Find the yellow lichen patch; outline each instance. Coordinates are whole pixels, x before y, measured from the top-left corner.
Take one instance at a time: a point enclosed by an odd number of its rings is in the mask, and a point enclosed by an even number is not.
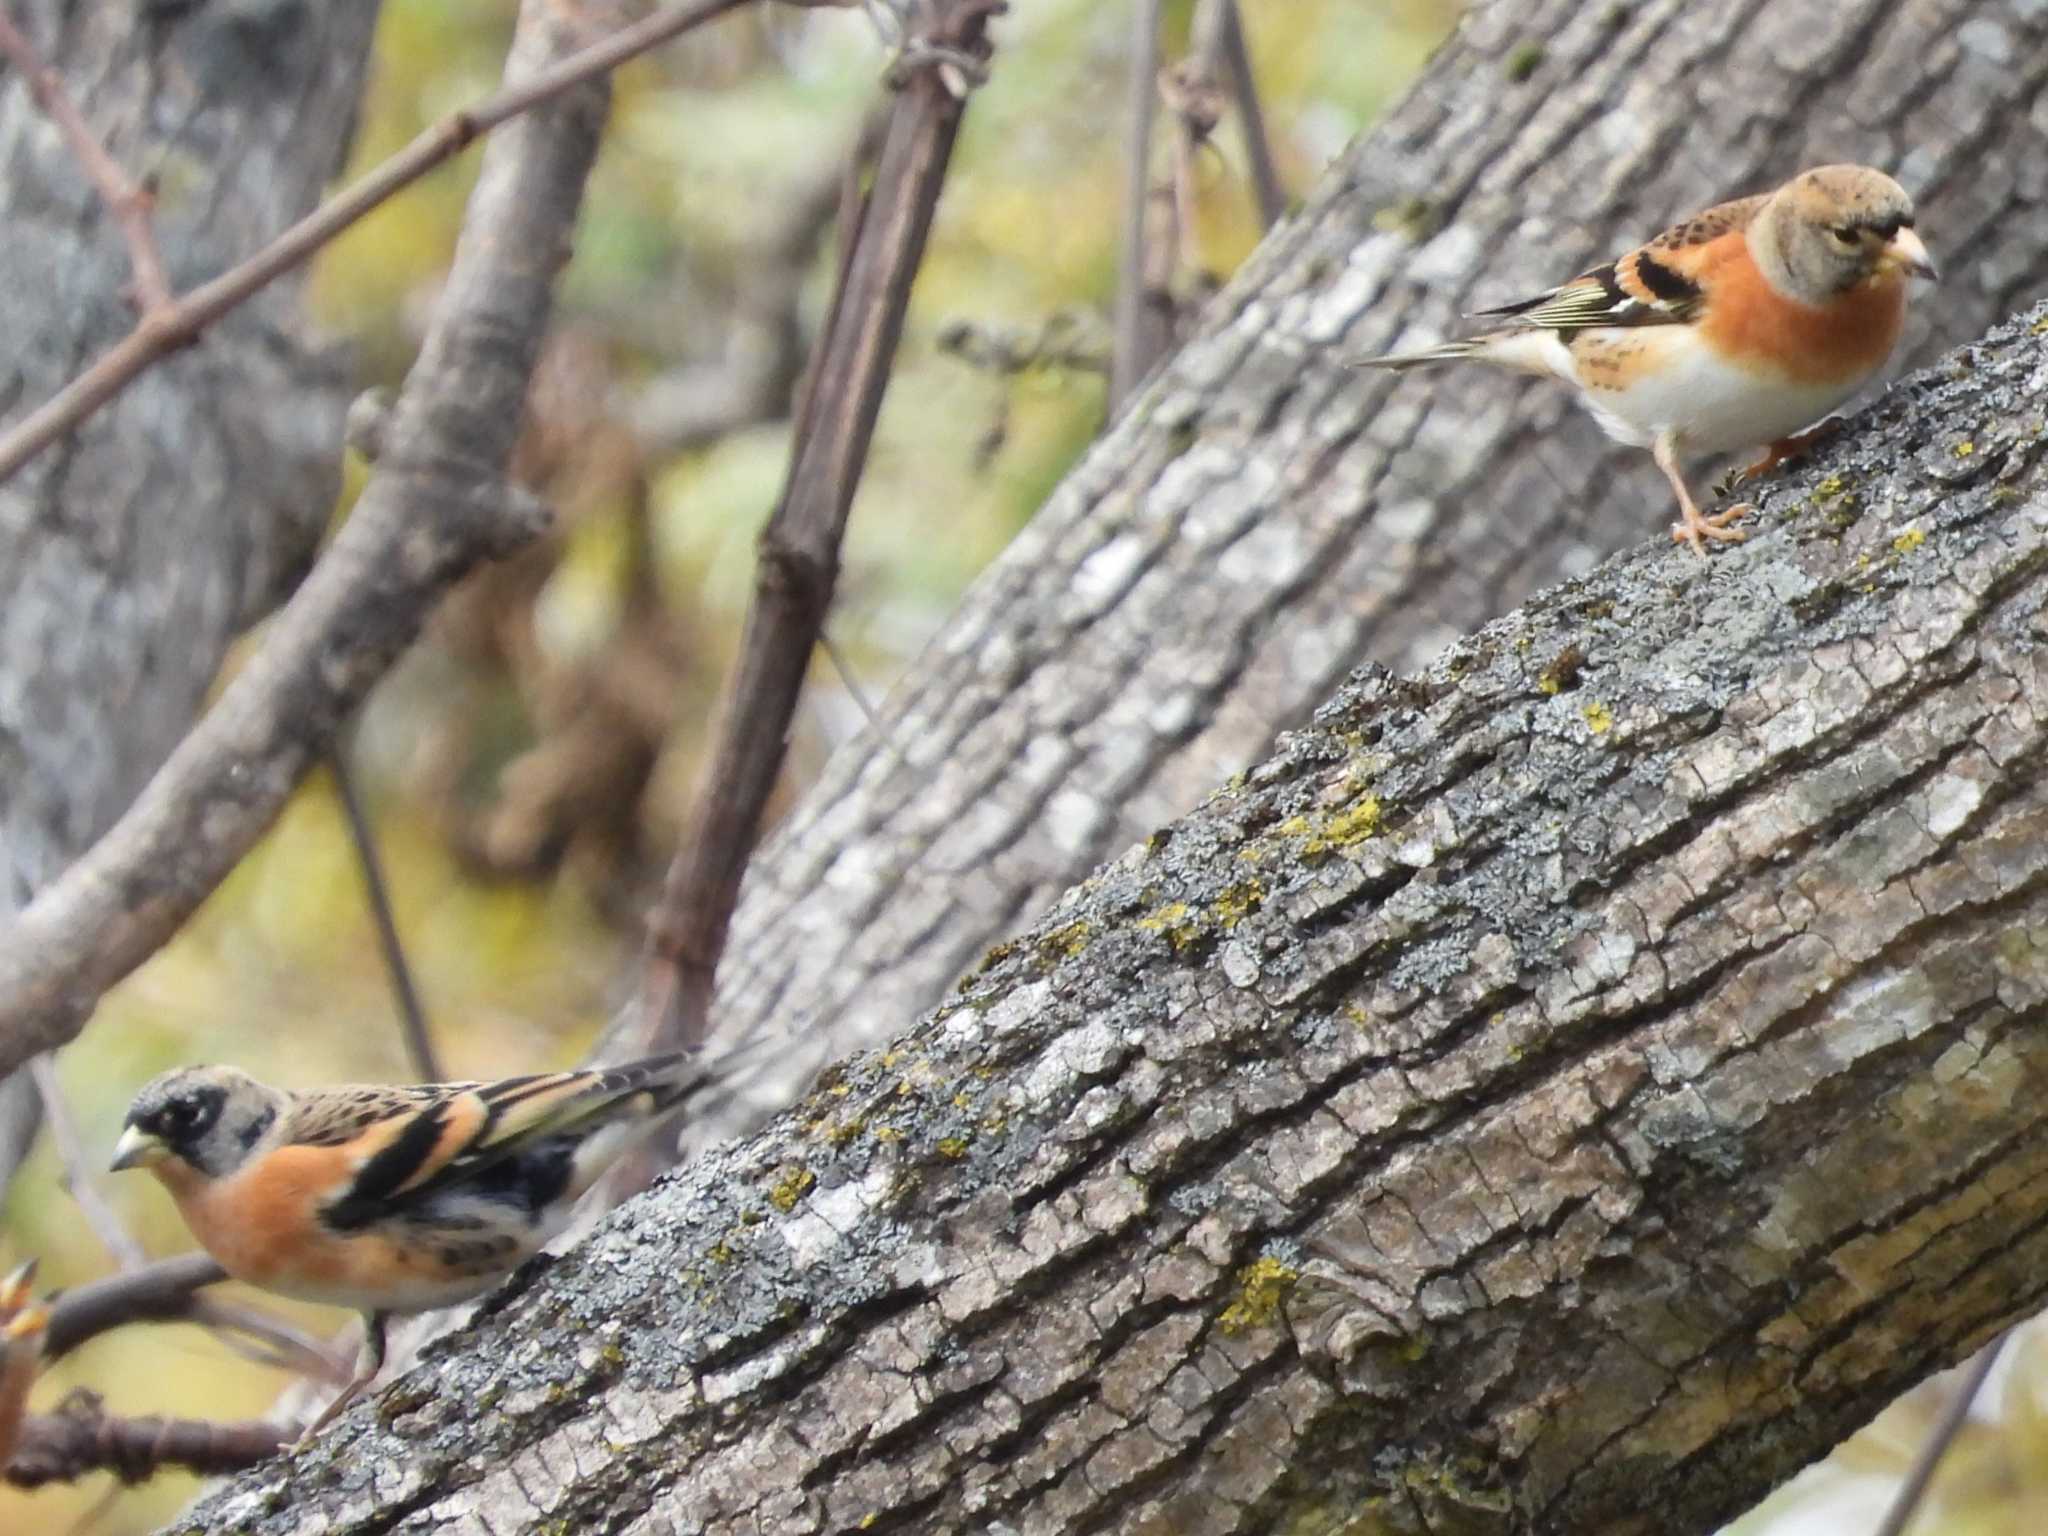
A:
[[[2048,316],[2031,324],[2029,333],[2037,336],[2048,335]]]
[[[937,1144],[937,1149],[942,1156],[951,1160],[957,1160],[965,1156],[969,1145],[966,1137],[950,1136],[941,1139]]]
[[[1037,948],[1041,956],[1048,958],[1075,958],[1085,951],[1091,935],[1091,926],[1086,920],[1077,920],[1045,933],[1037,941]]]
[[[1974,441],[1966,439],[1957,443],[1952,450],[1953,455],[1960,460],[1974,456],[1977,450]]]
[[[1383,804],[1376,795],[1367,793],[1341,809],[1315,817],[1296,815],[1279,824],[1277,831],[1283,836],[1300,839],[1299,856],[1312,858],[1365,841],[1376,835],[1383,821]]]
[[[1201,921],[1184,902],[1174,901],[1160,905],[1136,920],[1136,926],[1142,929],[1162,933],[1176,952],[1186,949],[1199,939],[1201,932]]]
[[[903,1133],[899,1128],[885,1124],[874,1127],[872,1133],[875,1139],[886,1144],[899,1142],[903,1140]]]
[[[1237,1296],[1221,1313],[1219,1323],[1225,1334],[1236,1334],[1271,1325],[1285,1299],[1299,1278],[1299,1271],[1273,1258],[1263,1257],[1244,1268],[1237,1277]]]
[[[807,1169],[793,1166],[769,1188],[768,1197],[770,1203],[783,1213],[788,1213],[816,1183],[816,1176]]]
[[[1594,699],[1583,706],[1581,712],[1590,732],[1596,737],[1609,731],[1615,723],[1610,707]]]
[[[1926,541],[1926,533],[1915,526],[1910,526],[1892,540],[1892,548],[1899,555],[1909,554]]]
[[[1231,929],[1261,906],[1266,896],[1265,886],[1258,878],[1254,877],[1229,886],[1213,903],[1211,910],[1217,922],[1225,929]]]

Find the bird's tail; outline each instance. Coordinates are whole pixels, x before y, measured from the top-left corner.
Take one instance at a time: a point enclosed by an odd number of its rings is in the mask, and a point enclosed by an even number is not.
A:
[[[1349,366],[1365,368],[1383,368],[1397,370],[1471,358],[1478,351],[1477,338],[1447,341],[1415,352],[1391,354],[1378,357],[1348,360]]]

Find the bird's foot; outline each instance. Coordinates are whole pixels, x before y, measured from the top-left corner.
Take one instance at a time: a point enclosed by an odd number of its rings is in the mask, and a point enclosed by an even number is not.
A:
[[[1747,532],[1730,526],[1754,510],[1749,503],[1740,503],[1709,514],[1702,514],[1696,506],[1688,504],[1683,508],[1684,518],[1671,529],[1674,542],[1688,543],[1701,558],[1706,558],[1706,541],[1737,543],[1747,540]]]
[[[1718,489],[1722,493],[1770,472],[1786,461],[1799,457],[1843,430],[1844,418],[1831,417],[1804,431],[1772,442],[1754,462],[1730,472]]]

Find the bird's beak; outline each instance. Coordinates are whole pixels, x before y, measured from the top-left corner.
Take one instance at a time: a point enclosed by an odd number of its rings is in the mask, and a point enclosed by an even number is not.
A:
[[[1881,252],[1881,262],[1886,270],[1902,271],[1910,275],[1935,280],[1939,277],[1936,265],[1924,244],[1912,228],[1900,228]]]
[[[12,1314],[19,1311],[30,1299],[37,1261],[33,1257],[0,1280],[0,1315]]]
[[[152,1165],[169,1156],[172,1150],[161,1138],[131,1124],[124,1131],[117,1143],[108,1171],[119,1171],[135,1167]]]

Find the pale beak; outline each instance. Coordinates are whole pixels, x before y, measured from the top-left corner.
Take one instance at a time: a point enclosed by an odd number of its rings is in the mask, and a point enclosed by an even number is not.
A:
[[[1924,244],[1913,229],[1901,227],[1881,252],[1881,263],[1888,270],[1903,271],[1907,274],[1933,280],[1939,278],[1936,265]]]
[[[108,1171],[119,1171],[140,1166],[152,1165],[171,1155],[171,1149],[163,1140],[138,1126],[130,1125],[124,1131],[117,1143]]]
[[[38,1261],[32,1258],[0,1280],[0,1316],[17,1312],[31,1299],[33,1281]]]

